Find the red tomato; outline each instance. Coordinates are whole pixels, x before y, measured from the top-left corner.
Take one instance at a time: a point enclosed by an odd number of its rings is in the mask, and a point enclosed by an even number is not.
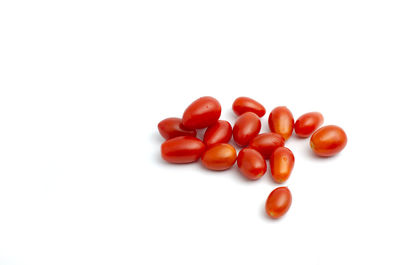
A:
[[[279,187],[277,188],[271,192],[266,201],[266,205],[265,206],[266,212],[270,217],[275,219],[279,218],[285,214],[289,209],[291,205],[292,200],[292,196],[290,190],[286,187]]]
[[[182,120],[179,118],[168,118],[159,122],[158,127],[159,132],[164,138],[168,140],[169,139],[180,136],[191,136],[195,137],[196,135],[196,130],[192,129],[188,129],[184,127],[181,123]]]
[[[294,124],[294,119],[292,114],[288,108],[283,106],[279,106],[272,110],[269,116],[268,122],[271,132],[274,132],[279,134],[282,135],[285,140],[286,140],[292,135]]]
[[[225,143],[222,143],[214,145],[205,151],[201,158],[202,164],[207,168],[213,170],[225,170],[233,166],[236,160],[236,151],[234,147]]]
[[[238,145],[245,146],[256,136],[257,136],[261,128],[261,124],[260,120],[257,115],[251,112],[247,112],[237,118],[239,119],[237,119],[233,129],[233,137],[235,141]]]
[[[322,125],[324,119],[322,114],[318,112],[311,112],[303,115],[299,117],[295,123],[294,128],[297,135],[297,136],[305,138],[310,136],[318,127]]]
[[[279,134],[275,133],[263,133],[257,136],[250,142],[249,147],[253,148],[261,153],[264,158],[265,159],[269,159],[271,154],[276,148],[284,146],[285,142],[283,137]]]
[[[320,156],[327,157],[332,156],[338,153],[344,149],[347,143],[347,138],[346,134],[343,129],[337,126],[332,125],[322,127],[315,132],[312,136],[310,140],[310,145],[315,154]]]
[[[180,136],[168,140],[164,142],[161,146],[161,154],[163,159],[168,162],[181,164],[182,163],[188,163],[193,162],[199,159],[205,150],[205,146],[203,142],[197,138],[190,136]]]
[[[213,125],[207,128],[206,133],[205,131],[203,142],[208,146],[210,146],[219,143],[228,143],[232,136],[232,128],[229,122],[224,120],[219,120],[218,122]]]
[[[266,111],[263,105],[262,105],[258,102],[250,98],[246,97],[238,97],[234,102],[232,106],[232,108],[235,113],[235,114],[240,115],[246,112],[252,112],[256,114],[261,118],[265,115]]]
[[[271,174],[274,181],[278,183],[282,183],[286,181],[289,177],[291,173],[294,166],[295,159],[293,153],[288,148],[284,147],[278,147],[272,154],[270,158],[270,160]]]
[[[220,116],[221,112],[221,106],[219,102],[215,98],[206,96],[208,97],[202,97],[196,100],[188,106],[183,115],[182,123],[186,128],[197,129],[209,127],[217,122]]]
[[[247,178],[251,180],[256,180],[263,176],[267,170],[267,166],[265,161],[263,157],[259,152],[254,149],[250,148],[243,148],[239,153],[237,159],[237,164],[241,173]]]

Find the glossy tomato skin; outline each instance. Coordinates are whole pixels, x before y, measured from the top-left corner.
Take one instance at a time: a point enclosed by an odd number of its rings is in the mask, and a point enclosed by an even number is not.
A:
[[[322,114],[318,112],[309,112],[299,117],[295,123],[294,127],[296,135],[299,137],[305,138],[310,136],[318,127],[322,125],[324,119]]]
[[[211,170],[215,170],[219,171],[228,169],[232,167],[236,161],[236,150],[232,145],[224,143],[219,143],[221,144],[216,144],[207,149],[203,154],[201,158],[202,164],[207,168]]]
[[[203,142],[197,138],[190,136],[180,136],[165,141],[161,146],[161,154],[163,159],[168,162],[173,163],[181,164],[186,163],[190,163],[198,160],[201,156],[205,150],[205,146]]]
[[[256,114],[261,118],[265,115],[266,111],[263,105],[253,99],[246,97],[238,97],[234,102],[232,106],[232,108],[235,114],[239,116],[246,112],[252,112]]]
[[[266,201],[265,208],[266,212],[271,218],[276,219],[282,217],[289,209],[291,205],[292,201],[292,196],[290,190],[286,187],[279,187],[277,188],[271,192]]]
[[[237,159],[237,164],[240,171],[245,177],[251,180],[256,180],[262,177],[265,173],[267,169],[267,166],[266,162],[263,157],[259,152],[254,149],[250,148],[243,148],[239,153]]]
[[[327,157],[332,156],[338,153],[344,149],[347,143],[347,136],[343,129],[337,126],[333,125],[329,125],[320,128],[311,136],[310,143],[311,148],[314,152],[316,154],[323,157]]]
[[[289,177],[290,176],[294,166],[295,160],[294,156],[290,149],[289,149],[285,147],[277,147],[279,148],[275,149],[270,158],[270,160],[271,174],[274,181],[278,183],[282,183],[286,181]]]
[[[233,128],[233,137],[236,143],[241,146],[245,146],[256,136],[257,136],[261,128],[261,124],[260,120],[256,114],[251,112],[247,112],[238,117]]]
[[[269,159],[271,155],[276,148],[284,146],[285,142],[284,138],[279,134],[275,133],[263,133],[253,138],[249,145],[249,147],[253,148],[261,153],[264,158],[265,159]]]
[[[206,96],[207,97],[202,97],[196,100],[187,107],[183,115],[182,119],[182,123],[186,128],[195,129],[199,129],[209,127],[217,122],[221,114],[221,105],[216,99],[212,97]]]
[[[287,107],[281,106],[272,110],[269,116],[268,122],[270,130],[283,136],[283,137],[286,141],[292,134],[294,125],[294,120],[293,116],[291,112]]]
[[[203,141],[206,145],[207,146],[211,146],[218,143],[228,143],[232,136],[232,128],[231,124],[227,121],[223,120],[219,120],[213,125],[207,128],[206,132],[205,132]]]
[[[168,140],[169,139],[180,136],[191,136],[195,137],[197,133],[195,129],[189,129],[185,128],[182,124],[182,119],[173,117],[171,118],[167,118],[163,120],[158,123],[158,129],[161,136]]]

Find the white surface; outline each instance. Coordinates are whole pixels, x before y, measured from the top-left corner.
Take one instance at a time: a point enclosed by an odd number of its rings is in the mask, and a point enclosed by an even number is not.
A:
[[[154,1],[13,1],[0,2],[0,265],[130,264],[399,264],[400,223],[399,208],[399,98],[396,94],[400,87],[400,5],[399,1]],[[162,140],[157,131],[157,123],[165,117],[179,116],[190,102],[204,94],[218,98],[223,106],[223,118],[234,121],[230,106],[237,96],[250,96],[263,103],[269,111],[277,105],[287,105],[296,117],[308,111],[321,111],[325,117],[325,124],[341,125],[348,134],[348,146],[340,155],[329,159],[317,159],[311,155],[307,140],[290,139],[287,144],[296,156],[295,170],[287,183],[293,194],[293,204],[287,215],[279,221],[272,221],[265,216],[263,208],[269,192],[277,186],[267,175],[255,182],[245,181],[235,169],[219,173],[205,170],[198,164],[176,166],[164,163],[158,154]],[[262,131],[267,129],[265,116]]]

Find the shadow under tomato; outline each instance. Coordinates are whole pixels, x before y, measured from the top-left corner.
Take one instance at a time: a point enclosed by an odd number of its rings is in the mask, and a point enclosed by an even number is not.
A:
[[[197,162],[199,170],[206,172],[210,174],[214,174],[225,175],[225,174],[230,176],[232,172],[236,171],[234,169],[236,166],[236,161],[235,163],[232,167],[224,170],[213,170],[206,168],[202,163],[200,158]],[[228,173],[229,171],[229,175]]]
[[[204,137],[204,136],[206,129],[197,129],[196,132],[196,138],[197,138],[203,141]]]
[[[332,156],[325,157],[315,154],[311,148],[312,147],[308,147],[303,153],[305,153],[306,157],[307,157],[313,160],[328,161],[336,159],[339,155],[340,157],[340,153],[336,154]]]
[[[152,132],[150,135],[150,140],[153,142],[159,143],[160,146],[165,140],[158,132]]]
[[[171,165],[169,164],[173,165],[172,164],[167,162],[163,159],[162,158],[160,152],[160,151],[156,152],[155,152],[153,156],[154,156],[155,159],[158,164],[167,165]]]
[[[224,116],[228,118],[224,120],[227,120],[232,126],[233,128],[234,124],[239,116],[236,115],[232,110],[233,109],[230,109],[224,113]]]
[[[252,180],[247,178],[243,175],[242,174],[239,169],[236,163],[230,170],[232,171],[232,174],[231,174],[235,179],[236,180],[241,182],[242,183],[251,184],[259,182],[264,176],[259,179],[255,180]]]
[[[301,138],[297,136],[293,135],[285,142],[285,147],[287,147],[294,153],[295,157],[297,156],[301,156],[309,159],[317,161],[317,160],[322,161],[328,161],[335,158],[335,157],[339,155],[339,154],[329,157],[323,157],[316,155],[313,151],[310,146],[310,137],[306,138]]]

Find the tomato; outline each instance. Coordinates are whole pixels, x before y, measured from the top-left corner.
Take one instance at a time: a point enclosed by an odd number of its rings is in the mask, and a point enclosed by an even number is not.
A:
[[[237,159],[237,164],[241,173],[247,178],[251,180],[256,180],[262,177],[265,173],[267,169],[267,166],[265,161],[263,157],[259,152],[254,149],[250,148],[243,148],[239,153]]]
[[[271,192],[266,201],[265,209],[267,214],[272,218],[276,219],[282,217],[289,209],[291,205],[292,200],[292,196],[290,190],[286,187],[279,187],[277,188]]]
[[[283,106],[279,106],[272,110],[269,116],[268,122],[270,130],[283,136],[283,137],[286,141],[292,134],[294,125],[294,119],[292,114],[288,108]]]
[[[182,123],[186,128],[195,129],[205,128],[215,124],[218,120],[221,114],[221,106],[219,102],[215,98],[206,96],[208,97],[202,97],[196,100],[187,107],[183,115]]]
[[[225,170],[231,168],[234,164],[236,160],[236,152],[235,148],[231,145],[225,143],[222,143],[214,145],[205,151],[201,158],[202,164],[207,168],[213,170]]]
[[[297,136],[305,138],[310,136],[318,127],[322,125],[324,119],[322,114],[318,112],[311,112],[303,115],[299,117],[295,123],[294,128],[297,135]]]
[[[210,146],[219,143],[228,143],[232,136],[232,127],[228,121],[223,120],[219,120],[218,122],[213,125],[207,128],[206,133],[205,131],[203,142],[208,146]]]
[[[288,148],[284,147],[279,147],[274,150],[270,158],[270,160],[271,174],[274,181],[278,183],[282,183],[286,181],[289,177],[293,169],[295,160],[293,153]]]
[[[199,159],[205,150],[205,146],[203,142],[197,138],[190,136],[180,136],[165,141],[161,146],[161,154],[163,159],[168,162],[181,164],[182,163],[188,163],[193,162]]]
[[[264,158],[265,159],[269,159],[269,158],[272,153],[276,148],[284,146],[285,142],[284,138],[279,134],[275,133],[262,133],[257,136],[250,142],[249,147],[253,148],[261,153]]]
[[[256,136],[257,136],[261,128],[261,124],[260,120],[256,114],[251,112],[247,112],[238,117],[238,118],[233,128],[233,137],[236,143],[241,146],[245,146]]]
[[[180,136],[191,136],[195,137],[197,133],[196,130],[192,129],[188,129],[184,127],[181,123],[182,120],[179,118],[166,118],[158,123],[158,129],[161,136],[168,140],[169,139]]]
[[[238,97],[234,102],[232,106],[232,108],[235,114],[240,115],[246,112],[252,112],[256,114],[261,118],[265,115],[266,111],[263,105],[262,105],[258,102],[250,98],[246,97]]]
[[[312,136],[310,140],[310,145],[315,154],[320,156],[327,157],[332,156],[338,153],[344,149],[347,143],[347,138],[346,134],[343,129],[337,126],[332,125],[322,127],[315,132]]]

